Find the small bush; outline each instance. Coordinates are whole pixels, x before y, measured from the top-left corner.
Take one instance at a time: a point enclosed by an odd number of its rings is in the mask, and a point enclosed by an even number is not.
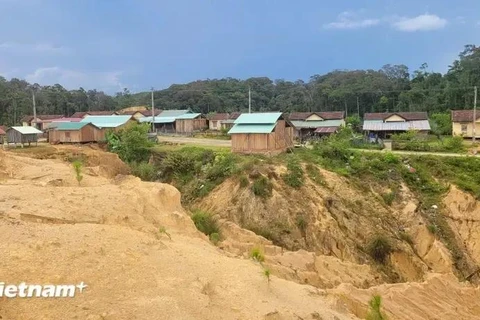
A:
[[[250,252],[250,257],[254,260],[258,262],[264,262],[265,258],[264,257],[263,251],[258,247],[254,247]]]
[[[386,320],[388,319],[386,315],[381,311],[381,304],[382,300],[380,295],[374,295],[370,301],[369,302],[369,310],[366,317],[366,320]]]
[[[296,219],[296,224],[300,231],[302,231],[302,233],[305,233],[306,230],[308,225],[306,218],[302,215],[298,215]]]
[[[271,273],[270,269],[266,268],[264,268],[263,273],[263,274],[266,278],[268,283],[269,281],[270,283],[271,278],[270,280]]]
[[[250,183],[248,177],[244,174],[239,177],[240,187],[243,188],[247,187]]]
[[[301,166],[296,159],[292,158],[288,161],[287,166],[287,174],[283,175],[283,178],[286,184],[293,188],[300,188],[303,184],[304,183],[303,178],[303,170]]]
[[[399,157],[391,152],[387,152],[384,156],[383,161],[389,164],[398,164],[400,161]]]
[[[169,234],[164,226],[160,226],[159,228],[159,232],[160,236],[161,234],[165,234],[171,241],[171,235]]]
[[[431,234],[435,235],[437,234],[439,230],[437,226],[433,224],[431,224],[427,226],[427,228]]]
[[[392,205],[394,200],[395,200],[396,194],[397,193],[393,192],[394,191],[388,193],[382,194],[382,197],[385,203],[389,206],[391,206]]]
[[[80,184],[83,178],[82,172],[83,168],[83,164],[81,161],[77,160],[72,163],[75,172],[76,178],[77,181],[80,186]]]
[[[215,233],[220,234],[220,229],[217,223],[216,219],[213,218],[209,213],[199,210],[195,210],[192,216],[191,217],[197,229],[206,235],[209,236]]]
[[[315,182],[315,183],[320,185],[324,185],[325,183],[324,179],[318,168],[314,165],[310,163],[306,165],[306,171],[310,179]]]
[[[210,234],[209,238],[211,242],[215,245],[217,245],[219,241],[220,243],[221,238],[219,233],[214,233]]]
[[[403,231],[402,230],[399,234],[399,238],[403,241],[407,242],[408,244],[412,245],[414,244],[411,235]]]
[[[390,243],[389,239],[381,235],[377,235],[370,241],[367,247],[367,251],[370,256],[377,262],[383,264],[385,264],[386,260],[389,255],[393,250],[392,246]]]
[[[156,179],[156,171],[153,165],[146,162],[137,163],[133,161],[130,165],[131,170],[133,175],[134,175],[145,181],[155,181]]]
[[[262,176],[261,177],[255,180],[252,185],[252,190],[255,195],[261,197],[266,198],[271,196],[273,187],[271,183],[266,177]]]

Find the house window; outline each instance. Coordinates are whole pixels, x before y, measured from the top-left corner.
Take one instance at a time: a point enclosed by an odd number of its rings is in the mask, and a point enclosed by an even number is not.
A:
[[[466,134],[467,133],[467,129],[468,125],[466,124],[462,124],[461,126],[461,130],[462,134]]]

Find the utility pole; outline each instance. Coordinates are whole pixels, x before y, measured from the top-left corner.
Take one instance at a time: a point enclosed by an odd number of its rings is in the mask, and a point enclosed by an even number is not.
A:
[[[152,115],[152,132],[155,132],[155,118],[154,101],[154,89],[152,86],[151,91],[151,99]]]
[[[472,143],[475,144],[476,136],[476,114],[477,96],[477,86],[475,86],[474,89],[474,101],[473,118],[473,125],[472,132],[473,130],[472,139]]]
[[[249,85],[249,113],[251,113],[251,89]]]
[[[35,91],[35,88],[33,88],[32,91],[33,110],[33,121],[34,125],[33,125],[36,129],[37,125],[37,121],[36,110]]]
[[[360,109],[359,102],[359,98],[357,95],[357,114],[360,119]]]

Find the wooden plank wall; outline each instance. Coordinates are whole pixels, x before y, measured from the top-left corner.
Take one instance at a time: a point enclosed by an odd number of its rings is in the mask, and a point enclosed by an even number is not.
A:
[[[176,132],[179,133],[191,133],[195,131],[200,131],[207,127],[207,120],[205,119],[178,119],[180,120],[176,120]]]
[[[286,124],[283,120],[278,122],[273,132],[266,134],[232,134],[232,151],[238,153],[246,153],[277,154],[286,151],[288,148],[293,147],[293,138],[294,132],[292,127],[286,127]]]

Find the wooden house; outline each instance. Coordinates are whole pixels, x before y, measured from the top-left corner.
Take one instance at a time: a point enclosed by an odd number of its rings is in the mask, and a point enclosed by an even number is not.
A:
[[[452,136],[461,136],[467,138],[473,138],[473,129],[475,125],[475,138],[480,137],[480,111],[476,112],[475,120],[474,122],[473,110],[451,110],[452,130]]]
[[[284,152],[288,149],[293,147],[293,143],[294,129],[291,123],[280,113],[253,113],[249,114],[242,114],[234,121],[234,125],[227,133],[231,135],[232,145],[232,152],[246,154],[261,154],[272,155]]]
[[[176,133],[181,134],[189,134],[200,131],[205,130],[208,126],[206,118],[199,113],[187,113],[176,117],[175,122],[175,127]]]
[[[333,112],[294,112],[289,115],[289,120],[295,128],[295,136],[301,140],[302,140],[311,136],[316,136],[329,135],[338,131],[341,126],[345,126],[345,111],[335,111]]]
[[[232,128],[234,124],[234,121],[239,117],[240,113],[239,112],[236,112],[232,113],[216,113],[211,115],[208,119],[209,130],[216,131],[224,130],[228,130]]]
[[[15,127],[11,127],[6,131],[7,139],[7,143],[12,143],[16,145],[19,144],[23,147],[27,142],[29,146],[32,142],[38,143],[38,135],[43,133],[34,127],[30,126],[17,126]]]
[[[38,129],[43,131],[46,130],[49,125],[52,121],[60,119],[65,117],[62,115],[37,115],[35,120],[33,116],[26,116],[21,119],[22,125],[25,126],[32,126],[37,128]]]
[[[83,118],[89,115],[92,116],[108,116],[115,115],[119,114],[115,111],[87,111],[85,112],[76,112],[70,117],[73,118]]]
[[[105,135],[108,129],[109,130],[117,131],[133,123],[138,123],[132,116],[128,115],[121,115],[99,116],[94,116],[86,115],[79,123],[91,123],[97,128],[95,137],[95,141],[98,142],[105,141]]]
[[[428,120],[428,116],[426,112],[400,112],[396,113],[365,113],[364,115],[363,132],[373,138],[380,138],[384,139],[389,138],[393,134],[405,132],[413,130],[422,133],[427,133],[431,130],[430,125]]]
[[[53,144],[60,143],[84,143],[100,141],[104,136],[103,128],[102,130],[91,123],[79,122],[61,122],[56,124],[56,126],[49,131],[49,142]]]

